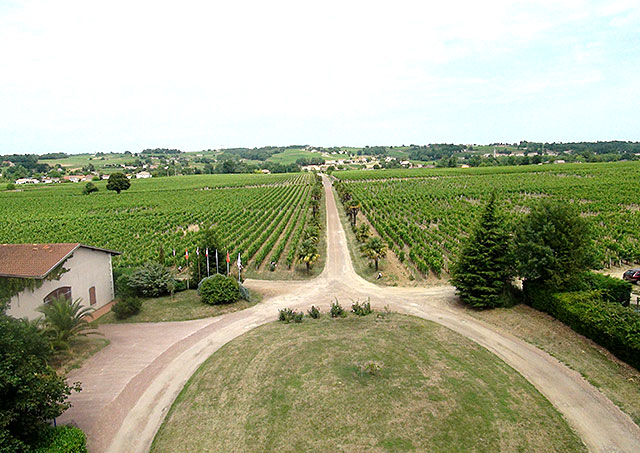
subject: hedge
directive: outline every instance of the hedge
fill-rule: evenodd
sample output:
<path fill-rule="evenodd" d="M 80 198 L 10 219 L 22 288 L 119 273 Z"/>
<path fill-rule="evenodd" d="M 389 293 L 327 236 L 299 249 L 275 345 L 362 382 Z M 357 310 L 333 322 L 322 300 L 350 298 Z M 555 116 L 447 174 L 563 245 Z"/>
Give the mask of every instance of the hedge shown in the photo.
<path fill-rule="evenodd" d="M 630 283 L 620 279 L 592 272 L 587 272 L 578 277 L 577 281 L 567 289 L 569 292 L 592 290 L 600 290 L 605 301 L 618 303 L 624 306 L 629 306 L 630 302 L 632 285 Z"/>
<path fill-rule="evenodd" d="M 556 293 L 531 285 L 525 285 L 525 301 L 534 308 L 548 313 L 567 325 L 577 332 L 587 337 L 606 348 L 620 359 L 640 370 L 640 313 L 628 307 L 624 307 L 618 303 L 611 303 L 603 298 L 604 291 L 596 290 Z"/>

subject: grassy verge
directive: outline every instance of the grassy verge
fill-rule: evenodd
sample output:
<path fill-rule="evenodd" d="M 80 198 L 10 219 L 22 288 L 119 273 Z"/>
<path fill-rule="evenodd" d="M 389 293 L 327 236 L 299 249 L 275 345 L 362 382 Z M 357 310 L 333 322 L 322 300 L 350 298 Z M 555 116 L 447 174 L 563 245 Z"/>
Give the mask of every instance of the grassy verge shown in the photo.
<path fill-rule="evenodd" d="M 482 451 L 585 451 L 584 446 L 553 406 L 520 375 L 488 351 L 444 327 L 413 317 L 391 314 L 380 320 L 373 315 L 362 318 L 351 316 L 345 319 L 307 319 L 301 324 L 271 323 L 253 330 L 226 345 L 208 359 L 192 377 L 176 400 L 155 439 L 150 451 L 213 451 L 242 452 L 282 451 L 430 451 L 453 452 Z M 372 374 L 361 367 L 370 360 L 382 367 Z"/>
<path fill-rule="evenodd" d="M 235 303 L 226 305 L 208 305 L 201 302 L 196 290 L 189 290 L 174 294 L 173 298 L 169 296 L 155 298 L 143 299 L 142 309 L 138 314 L 122 320 L 118 320 L 112 312 L 107 313 L 97 320 L 98 324 L 115 323 L 155 322 L 180 321 L 218 316 L 224 314 L 245 309 L 258 303 L 261 299 L 261 294 L 254 292 L 250 292 L 251 302 L 241 300 Z"/>
<path fill-rule="evenodd" d="M 99 335 L 90 335 L 86 337 L 78 337 L 72 341 L 70 349 L 55 356 L 51 364 L 57 372 L 65 374 L 74 369 L 81 367 L 84 361 L 108 345 L 111 342 Z"/>
<path fill-rule="evenodd" d="M 524 305 L 520 305 L 512 308 L 481 311 L 468 310 L 468 314 L 494 325 L 544 350 L 571 368 L 577 371 L 633 419 L 636 424 L 640 425 L 640 372 L 616 358 L 605 349 L 579 334 L 564 324 L 550 316 Z"/>

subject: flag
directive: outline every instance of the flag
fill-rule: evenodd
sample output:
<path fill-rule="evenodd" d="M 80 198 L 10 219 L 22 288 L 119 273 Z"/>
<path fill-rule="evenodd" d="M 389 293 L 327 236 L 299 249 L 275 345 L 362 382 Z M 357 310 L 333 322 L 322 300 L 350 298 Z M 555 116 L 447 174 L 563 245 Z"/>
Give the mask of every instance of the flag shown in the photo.
<path fill-rule="evenodd" d="M 207 267 L 207 277 L 211 276 L 210 275 L 210 270 L 209 257 L 208 246 L 205 250 L 206 261 Z"/>
<path fill-rule="evenodd" d="M 230 256 L 228 251 L 227 250 L 226 262 L 229 263 L 230 261 Z"/>
<path fill-rule="evenodd" d="M 199 247 L 197 247 L 196 250 L 196 255 L 199 256 Z"/>
<path fill-rule="evenodd" d="M 176 251 L 177 250 L 173 249 L 173 254 L 174 258 L 176 255 Z"/>
<path fill-rule="evenodd" d="M 238 269 L 242 269 L 242 266 L 240 253 L 238 253 L 237 265 Z"/>
<path fill-rule="evenodd" d="M 185 249 L 185 257 L 188 262 L 189 256 L 188 249 Z"/>

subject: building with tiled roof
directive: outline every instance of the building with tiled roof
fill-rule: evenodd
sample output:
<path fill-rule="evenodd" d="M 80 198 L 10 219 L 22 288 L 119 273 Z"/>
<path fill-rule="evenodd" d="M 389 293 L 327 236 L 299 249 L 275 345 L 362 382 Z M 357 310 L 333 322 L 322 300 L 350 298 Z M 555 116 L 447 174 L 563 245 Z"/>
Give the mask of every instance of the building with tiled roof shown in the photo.
<path fill-rule="evenodd" d="M 6 313 L 17 318 L 24 317 L 31 319 L 39 317 L 38 307 L 57 297 L 61 297 L 73 300 L 80 298 L 83 305 L 98 309 L 114 299 L 114 288 L 111 257 L 120 252 L 85 245 L 78 243 L 54 243 L 52 244 L 0 244 L 0 279 L 29 279 L 24 289 L 16 294 L 11 295 Z"/>

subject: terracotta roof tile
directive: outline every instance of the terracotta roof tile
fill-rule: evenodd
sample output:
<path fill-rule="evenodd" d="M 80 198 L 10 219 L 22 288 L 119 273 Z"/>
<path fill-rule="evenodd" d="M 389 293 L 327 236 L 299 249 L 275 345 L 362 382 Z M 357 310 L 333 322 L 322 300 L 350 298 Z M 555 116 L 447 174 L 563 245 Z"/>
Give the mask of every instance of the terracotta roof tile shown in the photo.
<path fill-rule="evenodd" d="M 113 254 L 120 254 L 117 252 L 83 245 L 79 243 L 54 243 L 52 244 L 0 244 L 0 277 L 40 278 L 45 278 L 59 263 L 70 255 L 75 250 L 80 247 L 85 247 L 90 249 L 102 251 Z"/>

